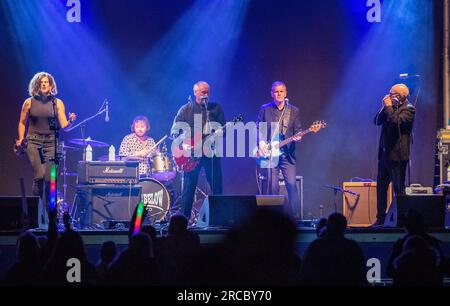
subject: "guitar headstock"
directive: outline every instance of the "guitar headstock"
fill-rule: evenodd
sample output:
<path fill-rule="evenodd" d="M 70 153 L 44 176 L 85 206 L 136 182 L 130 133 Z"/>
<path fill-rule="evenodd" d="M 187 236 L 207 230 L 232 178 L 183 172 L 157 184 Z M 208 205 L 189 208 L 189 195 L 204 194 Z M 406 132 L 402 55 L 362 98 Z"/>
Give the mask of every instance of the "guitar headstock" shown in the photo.
<path fill-rule="evenodd" d="M 310 127 L 309 130 L 315 133 L 319 131 L 320 129 L 325 128 L 327 124 L 326 123 L 325 121 L 321 120 L 319 121 L 314 121 Z"/>

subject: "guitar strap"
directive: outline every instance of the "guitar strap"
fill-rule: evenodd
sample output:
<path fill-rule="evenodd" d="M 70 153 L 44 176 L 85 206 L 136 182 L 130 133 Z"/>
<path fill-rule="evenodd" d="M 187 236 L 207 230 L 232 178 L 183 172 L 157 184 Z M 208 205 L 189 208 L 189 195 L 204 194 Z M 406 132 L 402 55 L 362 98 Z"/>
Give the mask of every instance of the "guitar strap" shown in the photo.
<path fill-rule="evenodd" d="M 285 109 L 286 111 L 283 118 L 282 124 L 282 128 L 281 130 L 283 135 L 286 135 L 291 116 L 291 109 L 288 102 L 286 102 Z"/>
<path fill-rule="evenodd" d="M 291 115 L 291 112 L 290 107 L 287 106 L 290 105 L 286 102 L 281 115 L 278 122 L 277 126 L 275 130 L 272 134 L 272 136 L 271 138 L 273 142 L 275 138 L 280 132 L 281 129 L 281 134 L 285 135 L 287 131 L 288 126 Z M 280 130 L 280 126 L 281 124 L 281 128 Z M 285 115 L 286 113 L 286 117 Z"/>

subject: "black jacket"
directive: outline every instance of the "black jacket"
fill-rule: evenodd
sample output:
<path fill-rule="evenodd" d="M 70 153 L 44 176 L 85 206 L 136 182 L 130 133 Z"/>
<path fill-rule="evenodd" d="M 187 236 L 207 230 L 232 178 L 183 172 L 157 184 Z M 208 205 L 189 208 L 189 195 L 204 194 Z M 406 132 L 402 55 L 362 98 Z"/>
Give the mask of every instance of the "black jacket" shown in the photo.
<path fill-rule="evenodd" d="M 173 122 L 171 130 L 171 134 L 176 136 L 180 133 L 180 129 L 178 129 L 176 123 L 179 122 L 184 122 L 188 124 L 191 130 L 191 138 L 194 134 L 194 114 L 198 114 L 202 116 L 202 127 L 197 127 L 201 132 L 206 124 L 207 114 L 208 110 L 209 113 L 209 120 L 219 123 L 222 127 L 226 123 L 225 116 L 222 108 L 219 104 L 210 102 L 208 104 L 206 112 L 205 106 L 201 106 L 196 103 L 192 101 L 187 103 L 180 108 Z"/>
<path fill-rule="evenodd" d="M 258 129 L 257 134 L 257 144 L 262 140 L 269 142 L 272 140 L 272 134 L 276 131 L 272 131 L 271 127 L 271 123 L 277 124 L 280 118 L 282 111 L 277 108 L 274 102 L 270 102 L 261 106 L 259 112 L 256 124 Z M 286 112 L 282 121 L 279 133 L 283 134 L 282 139 L 288 138 L 294 135 L 300 131 L 301 125 L 299 113 L 299 109 L 295 106 L 289 103 L 287 103 L 285 107 L 290 110 L 290 114 L 288 117 Z M 285 152 L 290 159 L 291 159 L 294 163 L 296 159 L 295 154 L 295 142 L 291 142 L 291 143 L 282 149 L 281 151 Z M 259 129 L 259 122 L 268 122 L 266 133 Z"/>
<path fill-rule="evenodd" d="M 374 123 L 377 125 L 382 125 L 381 135 L 380 137 L 378 159 L 381 160 L 389 160 L 394 161 L 409 160 L 410 152 L 411 135 L 415 114 L 415 107 L 406 101 L 398 106 L 386 106 L 375 116 Z"/>

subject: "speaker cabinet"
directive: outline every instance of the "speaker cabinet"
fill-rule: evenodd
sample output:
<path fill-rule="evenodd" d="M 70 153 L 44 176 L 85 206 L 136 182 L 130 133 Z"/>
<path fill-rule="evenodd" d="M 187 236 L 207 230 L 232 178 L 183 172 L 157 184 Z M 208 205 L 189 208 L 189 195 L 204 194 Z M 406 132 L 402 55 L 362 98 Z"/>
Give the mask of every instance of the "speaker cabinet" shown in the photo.
<path fill-rule="evenodd" d="M 299 203 L 293 203 L 294 207 L 294 214 L 292 217 L 296 219 L 302 219 L 304 215 L 303 194 L 304 179 L 303 176 L 296 176 L 296 184 L 298 195 Z M 279 195 L 285 195 L 287 198 L 287 192 L 284 179 L 280 171 L 279 176 Z M 267 194 L 267 181 L 266 177 L 262 176 L 261 179 L 261 193 L 263 194 Z"/>
<path fill-rule="evenodd" d="M 18 230 L 22 230 L 23 226 L 23 217 L 22 198 L 19 196 L 4 196 L 0 198 L 0 230 L 9 230 L 13 231 Z M 33 196 L 31 197 L 26 197 L 29 224 L 28 225 L 29 228 L 38 228 L 38 215 L 39 197 Z"/>
<path fill-rule="evenodd" d="M 445 217 L 446 207 L 444 197 L 443 195 L 402 195 L 396 197 L 397 213 L 397 219 L 396 226 L 401 228 L 404 224 L 404 220 L 408 210 L 412 209 L 420 213 L 424 218 L 426 225 L 430 227 L 437 228 L 443 228 L 445 224 Z"/>
<path fill-rule="evenodd" d="M 287 200 L 285 195 L 241 195 L 229 196 L 208 196 L 204 201 L 199 213 L 199 217 L 197 223 L 197 227 L 231 227 L 238 226 L 247 220 L 256 209 L 268 209 L 283 212 Z"/>
<path fill-rule="evenodd" d="M 126 220 L 130 220 L 133 214 L 135 208 L 139 202 L 142 186 L 138 185 L 129 186 L 123 185 L 83 185 L 78 187 L 78 193 L 77 209 L 79 221 L 81 227 L 90 226 L 96 224 L 100 224 L 104 221 Z"/>
<path fill-rule="evenodd" d="M 376 222 L 377 206 L 377 195 L 376 190 L 377 182 L 343 182 L 343 189 L 353 192 L 354 194 L 343 192 L 343 215 L 347 218 L 348 226 L 355 227 L 366 227 Z M 390 184 L 388 190 L 387 197 L 388 209 L 392 202 L 392 184 Z"/>

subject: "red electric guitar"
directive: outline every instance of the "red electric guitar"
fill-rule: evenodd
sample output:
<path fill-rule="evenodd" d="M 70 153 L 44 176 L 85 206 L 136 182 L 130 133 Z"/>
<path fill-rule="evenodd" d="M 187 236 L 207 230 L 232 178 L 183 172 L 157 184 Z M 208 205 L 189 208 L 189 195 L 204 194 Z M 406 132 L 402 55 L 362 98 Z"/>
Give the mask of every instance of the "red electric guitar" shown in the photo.
<path fill-rule="evenodd" d="M 191 172 L 197 167 L 200 162 L 201 157 L 194 157 L 194 151 L 199 150 L 201 151 L 203 143 L 210 142 L 214 141 L 211 138 L 217 137 L 219 132 L 225 130 L 227 126 L 232 125 L 243 120 L 243 116 L 240 114 L 239 116 L 235 117 L 232 121 L 227 123 L 203 139 L 201 132 L 196 132 L 191 140 L 187 138 L 183 140 L 183 144 L 179 147 L 174 148 L 173 153 L 174 158 L 175 162 L 179 169 L 185 172 Z"/>

